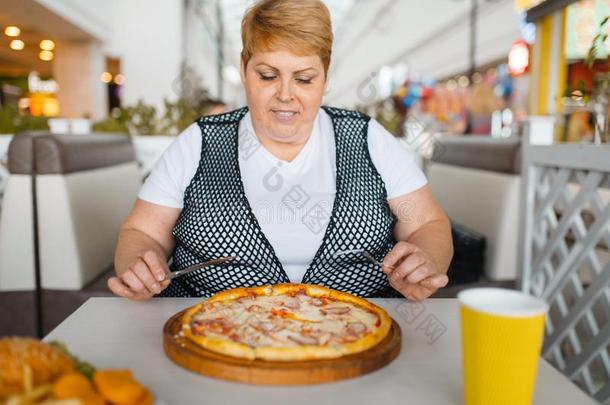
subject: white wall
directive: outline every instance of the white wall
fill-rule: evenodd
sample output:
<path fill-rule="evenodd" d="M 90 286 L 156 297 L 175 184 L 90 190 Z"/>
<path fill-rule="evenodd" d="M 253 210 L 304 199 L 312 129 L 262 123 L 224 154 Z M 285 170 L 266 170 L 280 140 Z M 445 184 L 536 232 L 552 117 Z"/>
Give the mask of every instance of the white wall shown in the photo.
<path fill-rule="evenodd" d="M 179 0 L 125 0 L 113 2 L 112 36 L 106 48 L 107 54 L 121 58 L 122 71 L 126 78 L 122 95 L 124 104 L 132 104 L 142 99 L 161 108 L 163 97 L 174 100 L 179 96 L 182 85 L 187 87 L 192 84 L 181 79 L 180 74 L 181 64 L 184 56 L 189 67 L 193 69 L 202 81 L 202 85 L 210 91 L 211 96 L 218 97 L 217 60 L 215 44 L 214 9 L 209 7 L 200 11 L 193 6 L 186 12 L 186 26 L 183 21 L 183 2 Z M 241 105 L 241 88 L 225 82 L 223 90 L 223 99 L 231 105 Z M 186 29 L 186 42 L 183 46 L 183 29 Z M 204 18 L 201 14 L 207 14 L 208 18 Z M 198 2 L 190 2 L 194 6 Z"/>
<path fill-rule="evenodd" d="M 193 0 L 187 14 L 187 52 L 186 59 L 189 66 L 194 69 L 201 78 L 205 87 L 209 90 L 212 97 L 220 98 L 218 87 L 218 75 L 216 39 L 217 34 L 216 17 L 217 13 L 216 6 L 213 2 L 199 3 Z M 232 83 L 225 77 L 223 81 L 222 98 L 230 107 L 241 106 L 245 104 L 245 97 L 240 83 Z M 230 30 L 235 27 L 224 26 L 224 65 L 239 66 L 239 50 L 232 48 L 233 43 Z M 225 20 L 236 22 L 227 16 L 227 12 L 238 13 L 241 19 L 241 10 L 226 10 L 226 3 L 223 11 Z"/>
<path fill-rule="evenodd" d="M 111 8 L 111 36 L 105 47 L 106 54 L 121 59 L 121 69 L 126 79 L 122 89 L 123 104 L 132 104 L 141 99 L 160 108 L 164 97 L 174 101 L 178 95 L 182 37 L 182 0 L 124 0 L 109 2 L 105 9 Z"/>
<path fill-rule="evenodd" d="M 191 6 L 187 13 L 187 28 L 186 61 L 189 67 L 194 70 L 201 77 L 203 86 L 209 90 L 212 96 L 218 97 L 217 91 L 218 87 L 217 62 L 216 35 L 217 29 L 214 25 L 216 12 L 212 3 L 200 4 L 196 2 L 191 2 Z"/>
<path fill-rule="evenodd" d="M 186 14 L 186 26 L 183 20 L 184 0 L 30 0 L 36 2 L 74 27 L 80 33 L 78 37 L 57 34 L 66 45 L 57 48 L 54 72 L 58 75 L 63 94 L 59 97 L 64 117 L 80 117 L 87 114 L 97 118 L 106 114 L 107 97 L 105 86 L 99 79 L 104 69 L 104 61 L 106 56 L 120 59 L 122 72 L 126 79 L 122 89 L 122 98 L 124 105 L 131 105 L 141 99 L 162 109 L 164 97 L 173 101 L 179 96 L 182 86 L 190 86 L 180 76 L 181 63 L 185 54 L 187 63 L 203 81 L 199 83 L 209 90 L 211 96 L 218 97 L 217 53 L 215 48 L 216 12 L 214 2 L 193 0 L 189 2 L 191 8 Z M 245 97 L 240 83 L 230 83 L 225 79 L 223 86 L 223 99 L 230 107 L 244 105 Z M 236 52 L 228 46 L 225 50 L 226 64 L 236 65 Z M 183 29 L 187 29 L 186 44 L 183 44 Z M 94 53 L 85 56 L 85 47 Z M 92 101 L 86 97 L 95 97 Z"/>
<path fill-rule="evenodd" d="M 57 96 L 60 106 L 60 116 L 72 118 L 84 118 L 101 119 L 107 115 L 107 93 L 105 85 L 101 82 L 100 77 L 105 68 L 105 60 L 101 43 L 95 39 L 88 41 L 72 41 L 59 43 L 56 49 L 56 56 L 53 63 L 53 75 L 59 86 Z"/>
<path fill-rule="evenodd" d="M 82 30 L 86 32 L 91 36 L 101 41 L 106 41 L 110 35 L 112 15 L 105 11 L 109 9 L 109 4 L 117 0 L 35 0 L 35 1 Z"/>

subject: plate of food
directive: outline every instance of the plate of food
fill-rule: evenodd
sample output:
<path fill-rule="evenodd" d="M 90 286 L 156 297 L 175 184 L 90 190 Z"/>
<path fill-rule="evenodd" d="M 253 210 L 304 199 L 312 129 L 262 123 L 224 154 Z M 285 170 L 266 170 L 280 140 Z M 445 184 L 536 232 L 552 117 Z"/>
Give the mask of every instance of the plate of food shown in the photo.
<path fill-rule="evenodd" d="M 107 404 L 128 405 L 142 405 L 153 404 L 154 399 L 150 390 L 135 379 L 130 370 L 122 369 L 97 370 L 90 364 L 79 359 L 68 352 L 64 345 L 58 342 L 46 343 L 36 339 L 21 337 L 0 338 L 0 403 L 8 405 L 103 405 Z"/>
<path fill-rule="evenodd" d="M 384 309 L 360 297 L 319 286 L 304 284 L 278 284 L 259 287 L 231 289 L 217 294 L 175 315 L 166 322 L 164 329 L 164 349 L 169 358 L 181 366 L 204 375 L 229 380 L 259 384 L 309 384 L 339 380 L 364 374 L 389 364 L 401 351 L 401 330 Z"/>

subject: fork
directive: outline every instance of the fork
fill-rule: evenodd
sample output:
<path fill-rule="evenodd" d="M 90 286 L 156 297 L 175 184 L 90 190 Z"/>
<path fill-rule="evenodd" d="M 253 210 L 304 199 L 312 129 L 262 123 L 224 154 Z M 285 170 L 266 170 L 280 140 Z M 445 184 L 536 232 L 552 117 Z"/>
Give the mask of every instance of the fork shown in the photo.
<path fill-rule="evenodd" d="M 394 266 L 385 265 L 381 262 L 375 259 L 367 250 L 363 249 L 354 249 L 352 250 L 345 250 L 336 252 L 333 254 L 333 258 L 337 258 L 337 257 L 349 254 L 360 254 L 373 263 L 378 265 L 381 268 L 385 267 L 389 269 L 394 269 Z"/>

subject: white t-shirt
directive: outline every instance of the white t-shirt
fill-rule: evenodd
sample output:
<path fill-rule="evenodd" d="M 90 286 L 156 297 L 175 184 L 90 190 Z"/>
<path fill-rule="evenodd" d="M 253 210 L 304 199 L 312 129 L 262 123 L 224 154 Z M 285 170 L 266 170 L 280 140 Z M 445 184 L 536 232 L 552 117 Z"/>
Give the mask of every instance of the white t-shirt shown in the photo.
<path fill-rule="evenodd" d="M 336 164 L 334 132 L 331 117 L 321 108 L 314 122 L 311 136 L 297 156 L 290 162 L 280 160 L 261 145 L 254 132 L 250 112 L 246 114 L 240 123 L 238 137 L 239 164 L 246 196 L 263 231 L 292 282 L 300 282 L 307 268 L 321 244 L 332 210 L 336 188 Z M 139 198 L 155 204 L 182 209 L 184 192 L 194 176 L 200 160 L 201 144 L 201 130 L 197 123 L 193 123 L 176 138 L 156 164 L 140 191 Z M 372 161 L 384 181 L 389 199 L 407 194 L 424 186 L 428 182 L 415 161 L 415 156 L 401 144 L 375 120 L 371 118 L 368 128 L 368 146 Z"/>

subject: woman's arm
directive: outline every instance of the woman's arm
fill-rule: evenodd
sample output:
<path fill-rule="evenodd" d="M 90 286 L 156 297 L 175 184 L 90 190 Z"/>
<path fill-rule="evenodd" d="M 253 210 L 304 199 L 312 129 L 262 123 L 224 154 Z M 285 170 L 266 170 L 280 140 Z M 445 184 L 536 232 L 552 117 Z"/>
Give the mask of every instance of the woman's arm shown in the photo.
<path fill-rule="evenodd" d="M 172 234 L 172 230 L 181 212 L 181 208 L 174 208 L 157 205 L 138 199 L 135 204 L 133 209 L 121 227 L 115 257 L 115 270 L 118 276 L 108 279 L 108 285 L 112 292 L 117 295 L 137 300 L 147 299 L 160 292 L 169 285 L 167 259 L 174 247 L 175 243 Z"/>
<path fill-rule="evenodd" d="M 388 275 L 391 285 L 408 299 L 421 300 L 429 296 L 439 288 L 444 287 L 448 281 L 446 274 L 453 254 L 453 248 L 450 222 L 434 198 L 427 185 L 409 194 L 389 200 L 390 209 L 397 218 L 397 222 L 394 229 L 394 235 L 398 243 L 384 258 L 384 271 Z"/>

